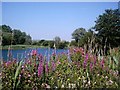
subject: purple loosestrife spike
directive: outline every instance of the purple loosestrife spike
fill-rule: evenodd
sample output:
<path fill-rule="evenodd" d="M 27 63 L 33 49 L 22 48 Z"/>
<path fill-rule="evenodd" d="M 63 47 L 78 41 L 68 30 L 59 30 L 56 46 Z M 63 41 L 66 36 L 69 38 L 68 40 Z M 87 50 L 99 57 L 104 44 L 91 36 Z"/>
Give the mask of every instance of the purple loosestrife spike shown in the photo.
<path fill-rule="evenodd" d="M 32 50 L 31 53 L 32 56 L 37 55 L 37 50 Z"/>
<path fill-rule="evenodd" d="M 40 76 L 43 72 L 43 62 L 41 60 L 38 67 L 38 76 Z"/>
<path fill-rule="evenodd" d="M 87 62 L 88 58 L 88 54 L 87 53 L 85 59 Z"/>
<path fill-rule="evenodd" d="M 86 68 L 86 66 L 88 58 L 88 54 L 86 54 L 83 65 L 84 68 Z"/>

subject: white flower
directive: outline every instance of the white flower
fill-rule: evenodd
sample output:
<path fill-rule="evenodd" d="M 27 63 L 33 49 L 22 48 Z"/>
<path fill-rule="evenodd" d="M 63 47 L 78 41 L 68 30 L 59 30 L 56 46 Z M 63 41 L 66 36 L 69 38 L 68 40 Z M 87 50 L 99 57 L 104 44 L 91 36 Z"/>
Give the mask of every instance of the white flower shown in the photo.
<path fill-rule="evenodd" d="M 96 82 L 93 83 L 96 84 Z"/>
<path fill-rule="evenodd" d="M 72 84 L 72 88 L 76 88 L 76 84 Z"/>
<path fill-rule="evenodd" d="M 84 78 L 86 77 L 82 76 L 83 79 L 86 79 Z"/>
<path fill-rule="evenodd" d="M 28 80 L 29 83 L 32 81 Z"/>
<path fill-rule="evenodd" d="M 96 75 L 99 76 L 99 74 Z"/>
<path fill-rule="evenodd" d="M 84 85 L 87 87 L 88 85 L 89 84 Z"/>
<path fill-rule="evenodd" d="M 48 84 L 46 88 L 50 88 L 50 86 Z"/>
<path fill-rule="evenodd" d="M 109 80 L 109 84 L 112 85 L 113 83 L 113 81 L 111 80 Z"/>
<path fill-rule="evenodd" d="M 83 83 L 86 83 L 87 81 L 88 80 L 83 80 Z"/>
<path fill-rule="evenodd" d="M 51 79 L 53 80 L 53 76 Z"/>
<path fill-rule="evenodd" d="M 18 76 L 21 77 L 21 75 Z"/>
<path fill-rule="evenodd" d="M 28 74 L 28 78 L 29 77 L 32 75 Z"/>
<path fill-rule="evenodd" d="M 78 81 L 79 80 L 82 78 L 78 77 Z"/>
<path fill-rule="evenodd" d="M 23 68 L 24 68 L 23 64 L 22 67 Z"/>
<path fill-rule="evenodd" d="M 34 74 L 35 75 L 36 75 L 35 71 Z"/>
<path fill-rule="evenodd" d="M 71 84 L 69 82 L 68 88 L 71 88 Z"/>
<path fill-rule="evenodd" d="M 72 83 L 69 83 L 68 88 L 76 88 L 76 85 Z"/>
<path fill-rule="evenodd" d="M 58 88 L 56 85 L 55 88 Z"/>
<path fill-rule="evenodd" d="M 64 88 L 64 85 L 62 84 L 61 88 Z"/>
<path fill-rule="evenodd" d="M 88 82 L 88 85 L 90 85 L 90 79 Z"/>
<path fill-rule="evenodd" d="M 105 76 L 106 79 L 108 79 L 108 76 Z"/>

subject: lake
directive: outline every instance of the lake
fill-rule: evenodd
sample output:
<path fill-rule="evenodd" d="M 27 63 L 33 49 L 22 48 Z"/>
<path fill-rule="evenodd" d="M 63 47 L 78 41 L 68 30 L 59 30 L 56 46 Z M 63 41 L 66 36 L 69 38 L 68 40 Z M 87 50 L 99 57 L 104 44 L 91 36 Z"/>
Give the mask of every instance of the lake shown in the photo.
<path fill-rule="evenodd" d="M 33 50 L 35 49 L 30 49 L 32 48 L 28 49 L 21 49 L 13 50 L 15 49 L 11 50 L 12 56 L 14 58 L 20 60 L 21 58 L 25 58 L 26 57 L 27 59 L 28 54 Z M 37 52 L 38 54 L 42 54 L 43 56 L 46 55 L 47 56 L 52 54 L 52 52 L 53 54 L 55 50 L 54 49 L 42 48 L 37 48 Z M 4 61 L 6 61 L 8 57 L 8 50 L 2 50 L 2 57 Z M 57 49 L 56 52 L 56 54 L 59 54 L 65 52 L 63 53 L 67 53 L 68 50 L 66 49 Z"/>

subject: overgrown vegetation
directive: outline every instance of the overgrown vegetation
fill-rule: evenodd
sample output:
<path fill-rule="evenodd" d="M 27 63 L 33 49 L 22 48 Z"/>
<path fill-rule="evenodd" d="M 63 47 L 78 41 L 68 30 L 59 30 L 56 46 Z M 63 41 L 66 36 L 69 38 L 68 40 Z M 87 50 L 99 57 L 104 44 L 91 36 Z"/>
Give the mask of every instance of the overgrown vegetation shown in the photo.
<path fill-rule="evenodd" d="M 86 45 L 84 48 L 80 47 L 80 48 L 73 47 L 68 49 L 68 53 L 64 53 L 64 52 L 57 55 L 54 50 L 53 55 L 43 56 L 39 53 L 36 53 L 39 51 L 33 50 L 29 53 L 28 54 L 27 58 L 22 58 L 20 62 L 16 62 L 18 61 L 16 59 L 11 61 L 11 59 L 9 56 L 10 60 L 7 62 L 3 62 L 2 67 L 3 69 L 1 74 L 0 72 L 0 74 L 2 78 L 2 88 L 7 89 L 13 89 L 15 90 L 19 88 L 30 88 L 34 89 L 45 88 L 119 88 L 119 77 L 120 69 L 118 65 L 119 65 L 120 61 L 120 49 L 118 48 L 110 49 L 109 53 L 110 54 L 106 56 L 104 55 L 100 55 L 99 50 L 95 50 L 99 52 L 94 53 L 94 49 L 93 51 L 89 46 L 89 50 L 86 49 Z M 49 59 L 47 58 L 50 57 Z"/>
<path fill-rule="evenodd" d="M 85 30 L 84 28 L 80 28 L 75 30 L 72 35 L 74 40 L 69 43 L 70 42 L 61 42 L 61 38 L 57 37 L 52 41 L 41 40 L 37 42 L 32 42 L 33 45 L 40 45 L 52 47 L 55 50 L 52 55 L 44 56 L 43 56 L 36 50 L 34 50 L 27 54 L 29 55 L 24 58 L 22 58 L 20 62 L 17 62 L 17 59 L 11 59 L 11 57 L 8 58 L 8 62 L 3 61 L 1 65 L 2 69 L 3 69 L 0 75 L 2 79 L 2 88 L 6 89 L 29 88 L 37 89 L 42 88 L 120 88 L 120 66 L 119 68 L 120 62 L 120 47 L 119 49 L 120 43 L 120 13 L 116 10 L 106 10 L 104 14 L 99 16 L 94 27 L 89 30 Z M 61 48 L 68 47 L 68 53 L 63 52 L 57 55 L 55 52 L 56 52 L 56 47 Z M 6 40 L 10 39 L 10 36 L 3 35 L 3 41 Z M 23 43 L 23 38 L 22 36 L 19 42 Z M 21 37 L 17 35 L 16 34 L 17 39 Z M 11 42 L 7 41 L 6 42 L 6 43 L 11 44 Z M 14 39 L 12 44 L 16 43 L 14 40 L 17 41 Z M 94 32 L 97 31 L 97 33 Z"/>

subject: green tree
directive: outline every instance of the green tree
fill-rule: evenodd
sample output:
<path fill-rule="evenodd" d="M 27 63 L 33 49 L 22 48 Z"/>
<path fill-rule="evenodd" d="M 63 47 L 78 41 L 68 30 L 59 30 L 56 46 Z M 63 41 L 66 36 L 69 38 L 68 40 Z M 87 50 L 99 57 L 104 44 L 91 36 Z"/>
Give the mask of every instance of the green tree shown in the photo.
<path fill-rule="evenodd" d="M 11 44 L 12 36 L 12 31 L 11 27 L 6 25 L 1 25 L 3 26 L 0 26 L 2 30 L 2 45 L 10 45 Z"/>
<path fill-rule="evenodd" d="M 86 31 L 84 28 L 79 28 L 75 30 L 72 34 L 72 39 L 76 39 L 74 40 L 79 44 L 80 41 L 83 36 L 85 35 Z M 78 46 L 79 46 L 79 45 L 78 44 Z"/>
<path fill-rule="evenodd" d="M 32 43 L 32 39 L 30 35 L 26 35 L 25 38 L 25 44 L 27 45 L 31 45 Z"/>
<path fill-rule="evenodd" d="M 22 32 L 19 30 L 14 29 L 13 31 L 14 33 L 14 40 L 13 44 L 27 44 L 28 45 L 32 43 L 32 39 L 30 35 L 28 35 L 24 32 Z"/>
<path fill-rule="evenodd" d="M 14 33 L 14 40 L 13 44 L 22 44 L 25 42 L 25 39 L 23 39 L 22 34 L 23 33 L 19 30 L 14 29 L 13 31 Z M 21 42 L 22 42 L 23 43 L 21 43 Z"/>
<path fill-rule="evenodd" d="M 11 44 L 12 36 L 12 35 L 7 33 L 6 35 L 5 32 L 2 36 L 2 43 L 3 47 L 5 45 L 10 45 Z"/>
<path fill-rule="evenodd" d="M 101 15 L 99 15 L 98 19 L 94 22 L 96 22 L 94 29 L 99 32 L 96 34 L 99 39 L 99 41 L 102 45 L 102 46 L 106 45 L 109 46 L 109 43 L 112 47 L 116 47 L 120 45 L 120 14 L 118 9 L 112 10 L 110 9 L 108 9 L 104 11 L 106 12 Z"/>
<path fill-rule="evenodd" d="M 57 48 L 58 48 L 61 41 L 61 38 L 58 36 L 57 35 L 54 39 L 54 40 L 56 47 Z"/>
<path fill-rule="evenodd" d="M 20 44 L 31 44 L 32 43 L 32 39 L 30 35 L 28 35 L 24 32 L 20 32 L 22 31 L 15 29 L 13 31 L 11 27 L 6 25 L 4 25 L 0 26 L 0 27 L 2 30 L 2 45 L 6 45 L 15 44 L 13 45 Z"/>
<path fill-rule="evenodd" d="M 81 39 L 79 43 L 80 46 L 83 46 L 84 44 L 88 44 L 93 40 L 91 39 L 95 39 L 94 34 L 94 33 L 90 28 L 84 35 Z"/>
<path fill-rule="evenodd" d="M 73 40 L 70 42 L 70 46 L 77 46 L 77 44 L 75 40 Z"/>
<path fill-rule="evenodd" d="M 42 46 L 49 46 L 49 41 L 45 40 L 42 44 Z"/>
<path fill-rule="evenodd" d="M 6 25 L 2 25 L 2 32 L 5 32 L 12 33 L 12 28 L 11 27 Z"/>
<path fill-rule="evenodd" d="M 59 49 L 63 49 L 68 47 L 69 42 L 65 41 L 61 41 L 59 44 L 59 48 L 58 46 Z"/>
<path fill-rule="evenodd" d="M 43 39 L 41 40 L 39 40 L 38 43 L 39 46 L 42 46 L 44 41 L 46 40 Z"/>

